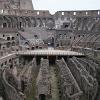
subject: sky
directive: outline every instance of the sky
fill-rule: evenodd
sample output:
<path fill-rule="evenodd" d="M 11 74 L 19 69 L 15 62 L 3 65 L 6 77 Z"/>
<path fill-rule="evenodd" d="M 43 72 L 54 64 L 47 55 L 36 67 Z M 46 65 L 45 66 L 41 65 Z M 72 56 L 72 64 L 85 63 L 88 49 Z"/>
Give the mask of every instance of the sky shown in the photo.
<path fill-rule="evenodd" d="M 51 14 L 53 14 L 57 11 L 61 11 L 64 10 L 62 11 L 67 10 L 65 11 L 72 10 L 100 10 L 100 0 L 33 0 L 33 5 L 35 10 L 49 10 Z"/>

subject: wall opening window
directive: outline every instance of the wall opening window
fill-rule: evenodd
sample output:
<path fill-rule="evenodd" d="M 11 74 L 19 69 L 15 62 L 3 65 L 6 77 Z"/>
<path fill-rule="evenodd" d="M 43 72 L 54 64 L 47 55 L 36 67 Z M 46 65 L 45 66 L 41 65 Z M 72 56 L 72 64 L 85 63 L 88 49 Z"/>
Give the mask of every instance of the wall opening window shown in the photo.
<path fill-rule="evenodd" d="M 42 47 L 39 47 L 39 49 L 42 49 Z"/>
<path fill-rule="evenodd" d="M 21 21 L 20 24 L 20 28 L 21 30 L 22 23 Z"/>
<path fill-rule="evenodd" d="M 72 14 L 76 15 L 76 12 L 75 12 Z"/>
<path fill-rule="evenodd" d="M 0 51 L 1 49 L 1 43 L 0 45 Z"/>
<path fill-rule="evenodd" d="M 35 39 L 38 39 L 38 36 L 36 35 L 34 35 Z"/>
<path fill-rule="evenodd" d="M 46 100 L 46 96 L 44 94 L 40 94 L 39 96 L 39 100 Z"/>
<path fill-rule="evenodd" d="M 64 11 L 63 13 L 62 11 L 62 15 L 65 15 Z"/>
<path fill-rule="evenodd" d="M 97 50 L 100 50 L 100 48 L 97 48 Z"/>
<path fill-rule="evenodd" d="M 36 46 L 36 49 L 38 49 L 38 46 Z"/>
<path fill-rule="evenodd" d="M 10 37 L 7 37 L 8 42 L 10 39 Z"/>
<path fill-rule="evenodd" d="M 16 39 L 14 38 L 16 37 L 12 37 L 12 40 Z"/>
<path fill-rule="evenodd" d="M 80 35 L 77 36 L 80 37 Z"/>
<path fill-rule="evenodd" d="M 70 25 L 65 25 L 65 28 L 68 28 L 69 26 Z"/>
<path fill-rule="evenodd" d="M 70 24 L 68 23 L 63 23 L 63 28 L 68 28 Z"/>
<path fill-rule="evenodd" d="M 86 15 L 88 15 L 88 12 L 86 12 Z"/>
<path fill-rule="evenodd" d="M 57 44 L 56 47 L 59 47 L 59 44 Z"/>
<path fill-rule="evenodd" d="M 100 11 L 98 11 L 98 15 L 100 15 Z"/>
<path fill-rule="evenodd" d="M 1 65 L 1 69 L 3 66 L 3 62 Z"/>
<path fill-rule="evenodd" d="M 11 44 L 9 41 L 7 44 L 7 48 L 9 48 Z"/>
<path fill-rule="evenodd" d="M 38 15 L 41 13 L 38 11 L 37 14 Z"/>
<path fill-rule="evenodd" d="M 3 28 L 7 28 L 7 23 L 3 23 Z"/>
<path fill-rule="evenodd" d="M 5 37 L 4 33 L 3 36 L 4 37 Z"/>
<path fill-rule="evenodd" d="M 12 42 L 12 46 L 15 46 L 15 42 Z"/>
<path fill-rule="evenodd" d="M 19 36 L 19 34 L 16 35 Z"/>
<path fill-rule="evenodd" d="M 32 51 L 33 50 L 36 48 L 32 47 Z"/>

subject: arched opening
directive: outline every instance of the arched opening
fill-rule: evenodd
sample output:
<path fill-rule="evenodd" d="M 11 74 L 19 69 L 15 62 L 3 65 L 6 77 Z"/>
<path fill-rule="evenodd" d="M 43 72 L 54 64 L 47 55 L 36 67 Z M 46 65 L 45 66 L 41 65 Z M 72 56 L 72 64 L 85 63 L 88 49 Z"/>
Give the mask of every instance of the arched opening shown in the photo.
<path fill-rule="evenodd" d="M 25 45 L 28 45 L 28 42 L 25 42 Z"/>
<path fill-rule="evenodd" d="M 36 46 L 36 49 L 38 49 L 38 46 Z"/>
<path fill-rule="evenodd" d="M 15 46 L 15 42 L 12 42 L 12 46 Z"/>
<path fill-rule="evenodd" d="M 39 96 L 39 100 L 46 100 L 46 96 L 44 94 L 40 94 Z"/>
<path fill-rule="evenodd" d="M 47 28 L 52 29 L 53 29 L 55 24 L 53 19 L 48 19 L 46 24 Z"/>
<path fill-rule="evenodd" d="M 30 18 L 26 17 L 28 18 L 25 18 L 26 25 L 27 29 L 29 27 L 31 27 L 31 23 Z"/>
<path fill-rule="evenodd" d="M 13 67 L 12 63 L 11 65 L 10 63 L 10 69 L 14 68 Z"/>
<path fill-rule="evenodd" d="M 97 48 L 97 50 L 100 50 L 100 48 Z"/>
<path fill-rule="evenodd" d="M 5 50 L 5 47 L 3 47 L 3 50 Z"/>
<path fill-rule="evenodd" d="M 21 80 L 21 88 L 22 92 L 24 92 L 26 85 L 27 85 L 24 80 Z"/>
<path fill-rule="evenodd" d="M 27 48 L 27 50 L 30 50 L 30 48 Z"/>
<path fill-rule="evenodd" d="M 8 48 L 12 45 L 11 44 L 9 41 L 7 44 L 7 48 Z"/>
<path fill-rule="evenodd" d="M 1 43 L 0 45 L 0 51 L 1 49 Z"/>
<path fill-rule="evenodd" d="M 1 69 L 3 66 L 3 62 L 1 65 Z"/>
<path fill-rule="evenodd" d="M 39 47 L 39 49 L 42 49 L 42 47 Z"/>
<path fill-rule="evenodd" d="M 67 22 L 63 23 L 62 28 L 69 28 L 70 24 L 71 23 L 65 23 Z"/>
<path fill-rule="evenodd" d="M 33 27 L 36 27 L 36 22 L 35 18 L 31 18 L 31 23 Z"/>
<path fill-rule="evenodd" d="M 54 47 L 54 37 L 52 37 L 51 40 L 51 46 Z"/>
<path fill-rule="evenodd" d="M 3 28 L 7 28 L 7 23 L 3 23 Z"/>
<path fill-rule="evenodd" d="M 56 56 L 49 56 L 49 65 L 55 65 L 56 60 Z"/>
<path fill-rule="evenodd" d="M 10 37 L 7 37 L 8 42 L 10 39 Z"/>
<path fill-rule="evenodd" d="M 5 61 L 5 65 L 7 65 L 7 61 Z"/>
<path fill-rule="evenodd" d="M 39 64 L 40 66 L 41 56 L 36 56 L 36 63 L 38 66 Z"/>
<path fill-rule="evenodd" d="M 56 47 L 59 47 L 59 44 L 56 44 Z"/>
<path fill-rule="evenodd" d="M 20 28 L 21 30 L 22 23 L 21 21 L 20 24 Z"/>
<path fill-rule="evenodd" d="M 34 35 L 34 38 L 37 39 L 38 39 L 38 35 Z"/>
<path fill-rule="evenodd" d="M 4 37 L 5 37 L 4 33 L 3 36 Z"/>
<path fill-rule="evenodd" d="M 32 51 L 33 50 L 36 48 L 32 47 Z"/>
<path fill-rule="evenodd" d="M 70 26 L 66 24 L 65 27 L 66 28 L 68 28 Z"/>
<path fill-rule="evenodd" d="M 19 36 L 19 34 L 16 35 Z"/>
<path fill-rule="evenodd" d="M 39 17 L 36 21 L 37 23 L 37 27 L 42 27 L 42 22 L 40 18 Z"/>
<path fill-rule="evenodd" d="M 12 37 L 12 40 L 16 39 L 14 38 L 16 37 Z"/>

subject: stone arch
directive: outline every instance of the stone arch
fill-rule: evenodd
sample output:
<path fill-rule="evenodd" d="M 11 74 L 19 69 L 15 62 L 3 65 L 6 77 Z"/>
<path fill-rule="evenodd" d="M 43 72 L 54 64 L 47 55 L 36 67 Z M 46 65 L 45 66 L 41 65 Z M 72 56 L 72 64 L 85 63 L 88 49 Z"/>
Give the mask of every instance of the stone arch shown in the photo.
<path fill-rule="evenodd" d="M 16 44 L 13 40 L 12 45 L 13 46 L 17 45 Z"/>
<path fill-rule="evenodd" d="M 13 20 L 12 20 L 11 16 L 7 16 L 8 21 L 9 19 L 10 24 L 10 28 L 12 28 L 13 24 Z"/>
<path fill-rule="evenodd" d="M 0 42 L 0 51 L 1 49 L 2 44 Z"/>
<path fill-rule="evenodd" d="M 7 48 L 11 47 L 11 43 L 9 41 L 7 44 Z"/>
<path fill-rule="evenodd" d="M 4 64 L 2 62 L 1 67 L 2 68 Z"/>
<path fill-rule="evenodd" d="M 54 28 L 55 24 L 54 20 L 52 18 L 48 18 L 47 20 L 46 27 L 51 29 Z"/>
<path fill-rule="evenodd" d="M 20 27 L 23 28 L 26 26 L 25 19 L 24 17 L 20 17 L 19 20 Z"/>
<path fill-rule="evenodd" d="M 31 27 L 31 18 L 27 17 L 25 17 L 26 27 Z"/>
<path fill-rule="evenodd" d="M 43 25 L 42 20 L 39 18 L 36 19 L 37 27 L 42 27 Z"/>
<path fill-rule="evenodd" d="M 46 100 L 46 95 L 44 94 L 40 94 L 39 96 L 39 100 Z"/>
<path fill-rule="evenodd" d="M 33 17 L 31 17 L 31 21 L 32 27 L 36 27 L 36 19 Z"/>
<path fill-rule="evenodd" d="M 8 36 L 7 39 L 7 41 L 10 41 L 10 36 Z"/>
<path fill-rule="evenodd" d="M 12 40 L 15 40 L 15 37 L 12 37 Z"/>
<path fill-rule="evenodd" d="M 95 23 L 95 27 L 94 25 L 95 29 L 93 30 L 97 31 L 100 31 L 100 18 L 97 23 L 96 21 Z"/>
<path fill-rule="evenodd" d="M 0 16 L 0 26 L 2 29 L 3 23 L 4 21 L 3 16 Z"/>
<path fill-rule="evenodd" d="M 1 27 L 5 28 L 9 28 L 10 27 L 10 23 L 9 19 L 5 16 L 3 16 L 3 21 L 4 19 L 3 24 L 3 26 Z"/>
<path fill-rule="evenodd" d="M 12 22 L 12 28 L 18 28 L 18 18 L 14 16 L 12 17 L 10 17 L 10 18 Z"/>
<path fill-rule="evenodd" d="M 46 26 L 47 21 L 46 18 L 42 18 L 43 27 L 47 27 Z"/>
<path fill-rule="evenodd" d="M 7 28 L 12 28 L 12 25 L 13 21 L 10 16 L 4 16 L 3 19 L 4 19 L 4 23 L 8 24 L 7 25 Z"/>

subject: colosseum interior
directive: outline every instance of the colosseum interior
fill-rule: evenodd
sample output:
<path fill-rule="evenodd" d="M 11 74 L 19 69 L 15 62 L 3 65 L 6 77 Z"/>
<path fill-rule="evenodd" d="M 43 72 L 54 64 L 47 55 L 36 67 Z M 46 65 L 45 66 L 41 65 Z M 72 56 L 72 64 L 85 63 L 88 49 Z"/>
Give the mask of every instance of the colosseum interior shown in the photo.
<path fill-rule="evenodd" d="M 35 10 L 32 4 L 32 0 L 0 0 L 0 100 L 100 100 L 100 42 L 100 10 L 94 10 L 72 11 L 58 11 L 53 15 L 47 10 Z"/>

